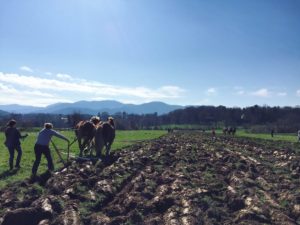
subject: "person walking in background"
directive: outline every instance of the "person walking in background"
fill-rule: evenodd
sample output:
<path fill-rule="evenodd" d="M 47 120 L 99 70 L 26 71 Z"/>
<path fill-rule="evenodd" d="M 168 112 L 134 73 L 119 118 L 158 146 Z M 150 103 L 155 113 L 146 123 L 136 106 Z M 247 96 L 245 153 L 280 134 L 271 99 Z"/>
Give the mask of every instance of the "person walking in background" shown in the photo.
<path fill-rule="evenodd" d="M 298 130 L 298 140 L 300 143 L 300 130 Z"/>
<path fill-rule="evenodd" d="M 216 138 L 216 133 L 215 128 L 212 128 L 212 139 L 215 140 Z"/>
<path fill-rule="evenodd" d="M 36 158 L 32 168 L 32 178 L 36 177 L 36 175 L 41 159 L 42 154 L 44 154 L 47 160 L 48 164 L 48 168 L 49 172 L 54 170 L 54 166 L 52 158 L 50 151 L 49 144 L 53 135 L 64 140 L 68 142 L 69 145 L 69 140 L 64 136 L 57 132 L 58 131 L 53 130 L 53 125 L 50 123 L 45 123 L 43 128 L 39 133 L 34 147 L 35 155 Z"/>
<path fill-rule="evenodd" d="M 274 129 L 271 129 L 271 136 L 273 139 L 274 135 Z"/>
<path fill-rule="evenodd" d="M 13 168 L 14 155 L 15 149 L 18 153 L 15 166 L 16 168 L 20 168 L 20 164 L 22 153 L 21 145 L 20 140 L 21 138 L 25 138 L 29 135 L 27 134 L 26 133 L 23 137 L 17 128 L 16 127 L 16 121 L 12 119 L 7 123 L 7 126 L 5 130 L 5 135 L 6 139 L 4 143 L 5 145 L 8 149 L 10 155 L 9 160 L 9 166 L 11 171 Z"/>
<path fill-rule="evenodd" d="M 212 129 L 212 136 L 215 137 L 216 135 L 215 129 L 213 127 Z"/>

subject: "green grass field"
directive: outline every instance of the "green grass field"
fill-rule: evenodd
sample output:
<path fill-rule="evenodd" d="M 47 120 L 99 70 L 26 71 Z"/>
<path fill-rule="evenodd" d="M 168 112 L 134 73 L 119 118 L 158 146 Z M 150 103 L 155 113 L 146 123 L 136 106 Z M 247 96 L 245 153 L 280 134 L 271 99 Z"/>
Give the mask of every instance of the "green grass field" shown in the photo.
<path fill-rule="evenodd" d="M 29 136 L 24 140 L 22 142 L 22 146 L 23 154 L 21 164 L 21 170 L 8 171 L 8 160 L 9 156 L 7 148 L 4 145 L 4 133 L 0 133 L 0 188 L 4 187 L 7 184 L 15 181 L 20 180 L 27 178 L 31 175 L 31 168 L 33 164 L 35 157 L 33 148 L 37 136 L 37 132 L 28 132 Z M 117 131 L 115 140 L 112 146 L 112 151 L 117 151 L 124 147 L 131 145 L 137 142 L 157 138 L 167 133 L 165 130 L 137 130 L 135 131 Z M 273 139 L 270 134 L 260 134 L 248 133 L 243 130 L 237 130 L 236 136 L 241 138 L 245 137 L 266 140 L 280 141 L 292 143 L 298 142 L 297 134 L 275 134 Z M 53 140 L 56 146 L 60 149 L 63 154 L 63 159 L 67 157 L 66 153 L 67 151 L 67 143 L 64 141 L 53 136 Z M 52 156 L 54 160 L 56 170 L 64 165 L 59 161 L 58 156 L 53 147 L 50 145 Z M 77 156 L 79 152 L 78 145 L 76 141 L 70 148 L 70 152 L 71 156 Z M 39 174 L 45 172 L 47 169 L 47 162 L 43 156 L 38 172 Z M 70 141 L 74 140 L 74 131 L 61 131 L 62 134 L 69 138 Z M 220 130 L 216 130 L 217 135 L 221 135 L 222 131 Z M 209 133 L 208 129 L 205 133 Z M 16 153 L 15 156 L 16 159 Z"/>
<path fill-rule="evenodd" d="M 298 138 L 296 132 L 295 134 L 291 133 L 275 133 L 273 138 L 272 136 L 271 138 L 271 134 L 267 133 L 250 133 L 245 130 L 239 129 L 238 129 L 236 133 L 236 136 L 239 137 L 243 137 L 260 139 L 277 141 L 296 142 L 298 142 Z M 220 129 L 216 130 L 216 132 L 217 135 L 222 135 L 223 133 L 224 132 Z M 212 131 L 208 130 L 207 133 Z"/>
<path fill-rule="evenodd" d="M 246 137 L 262 139 L 269 140 L 279 141 L 294 142 L 298 142 L 298 138 L 296 133 L 294 134 L 285 134 L 275 133 L 273 138 L 272 136 L 271 138 L 271 134 L 263 133 L 249 133 L 243 130 L 239 130 L 241 131 L 237 131 L 237 136 L 242 137 Z"/>
<path fill-rule="evenodd" d="M 9 171 L 8 161 L 9 157 L 8 151 L 4 144 L 5 138 L 4 133 L 0 133 L 0 188 L 2 188 L 7 184 L 18 180 L 22 180 L 31 176 L 31 170 L 34 160 L 35 160 L 34 147 L 37 135 L 37 132 L 28 132 L 29 136 L 23 140 L 21 144 L 23 152 L 21 163 L 21 169 Z M 140 130 L 138 131 L 117 131 L 115 140 L 112 146 L 112 151 L 116 151 L 122 148 L 130 145 L 138 141 L 147 140 L 157 138 L 167 133 L 166 131 L 160 130 Z M 56 146 L 60 149 L 63 154 L 63 158 L 67 158 L 66 151 L 67 153 L 67 143 L 59 138 L 53 137 L 52 139 Z M 58 156 L 51 144 L 50 145 L 52 156 L 54 160 L 56 170 L 64 165 L 59 161 Z M 42 160 L 38 170 L 38 174 L 45 172 L 47 169 L 47 164 L 46 159 L 42 156 Z M 71 146 L 70 150 L 70 154 L 74 156 L 78 156 L 79 150 L 77 142 Z M 74 140 L 75 136 L 73 131 L 61 131 L 62 134 L 69 138 L 70 141 Z M 15 152 L 15 160 L 16 158 L 17 152 Z"/>

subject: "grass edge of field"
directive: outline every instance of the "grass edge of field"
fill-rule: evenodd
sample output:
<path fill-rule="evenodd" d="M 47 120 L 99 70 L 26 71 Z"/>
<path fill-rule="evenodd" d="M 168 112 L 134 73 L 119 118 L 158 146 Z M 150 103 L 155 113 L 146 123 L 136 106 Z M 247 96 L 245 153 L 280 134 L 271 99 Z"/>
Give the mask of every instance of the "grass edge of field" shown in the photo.
<path fill-rule="evenodd" d="M 30 132 L 29 137 L 24 140 L 21 144 L 23 152 L 22 157 L 20 170 L 15 169 L 11 171 L 8 170 L 8 161 L 9 155 L 7 149 L 3 144 L 4 140 L 4 135 L 0 135 L 0 190 L 11 184 L 17 181 L 21 181 L 26 179 L 30 177 L 31 173 L 31 169 L 35 158 L 33 151 L 33 147 L 36 139 L 36 132 Z M 168 132 L 161 130 L 133 130 L 131 131 L 117 131 L 115 140 L 112 146 L 111 151 L 119 151 L 123 148 L 133 145 L 138 142 L 142 141 L 146 141 L 158 138 L 166 134 Z M 51 145 L 50 146 L 51 152 L 56 171 L 64 167 L 59 161 L 59 159 L 55 151 Z M 38 174 L 44 173 L 47 169 L 47 162 L 44 156 L 43 156 L 38 170 Z M 54 136 L 53 140 L 58 147 L 63 151 L 62 148 L 66 147 L 66 142 L 55 137 Z M 79 151 L 77 144 L 78 143 L 74 143 L 70 149 L 70 153 L 74 155 L 78 155 Z M 70 141 L 74 139 L 72 131 L 61 131 L 62 134 L 69 138 Z M 16 159 L 17 153 L 15 152 L 14 163 Z"/>

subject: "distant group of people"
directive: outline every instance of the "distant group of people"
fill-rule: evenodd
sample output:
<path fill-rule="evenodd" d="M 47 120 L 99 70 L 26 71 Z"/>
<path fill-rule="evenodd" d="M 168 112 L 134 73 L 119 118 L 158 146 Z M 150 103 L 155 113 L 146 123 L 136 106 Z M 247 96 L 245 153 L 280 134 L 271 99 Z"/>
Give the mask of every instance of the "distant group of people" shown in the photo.
<path fill-rule="evenodd" d="M 234 127 L 226 127 L 224 128 L 223 129 L 223 134 L 227 135 L 226 134 L 232 135 L 234 136 L 236 132 L 236 128 Z M 212 128 L 212 129 L 211 133 L 213 138 L 217 137 L 216 136 L 216 132 L 215 128 Z M 271 137 L 274 137 L 275 130 L 273 129 L 271 129 L 271 133 L 270 131 Z M 300 130 L 298 130 L 297 135 L 299 143 L 300 141 Z"/>
<path fill-rule="evenodd" d="M 32 177 L 35 177 L 41 160 L 41 157 L 43 154 L 46 158 L 48 163 L 48 170 L 53 172 L 54 168 L 53 161 L 49 147 L 49 144 L 53 135 L 64 140 L 69 143 L 68 139 L 57 131 L 53 130 L 53 125 L 50 123 L 45 123 L 43 129 L 39 133 L 35 143 L 34 149 L 35 155 L 35 159 L 34 163 L 32 167 Z M 6 139 L 4 143 L 7 148 L 9 152 L 9 166 L 10 170 L 13 170 L 14 154 L 16 150 L 18 154 L 15 165 L 15 168 L 19 169 L 22 155 L 22 151 L 20 139 L 26 138 L 29 134 L 22 135 L 16 127 L 17 122 L 12 119 L 7 124 L 5 131 L 5 135 Z"/>

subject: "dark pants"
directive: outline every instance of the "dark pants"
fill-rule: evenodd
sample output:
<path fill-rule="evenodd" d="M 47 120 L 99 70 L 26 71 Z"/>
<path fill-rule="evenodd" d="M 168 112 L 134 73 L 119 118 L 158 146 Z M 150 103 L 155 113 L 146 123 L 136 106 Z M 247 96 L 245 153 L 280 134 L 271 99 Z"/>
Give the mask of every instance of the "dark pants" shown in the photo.
<path fill-rule="evenodd" d="M 47 146 L 35 144 L 34 148 L 35 152 L 35 154 L 36 158 L 32 168 L 32 174 L 35 175 L 36 175 L 41 159 L 42 154 L 44 154 L 48 162 L 48 169 L 52 171 L 54 170 L 54 167 L 52 158 L 49 147 Z"/>
<path fill-rule="evenodd" d="M 20 145 L 16 145 L 18 146 L 9 146 L 8 148 L 10 156 L 9 159 L 9 163 L 10 169 L 13 169 L 13 163 L 15 150 L 16 150 L 18 154 L 17 156 L 16 163 L 16 167 L 19 167 L 20 166 L 20 162 L 22 154 L 22 150 Z"/>

